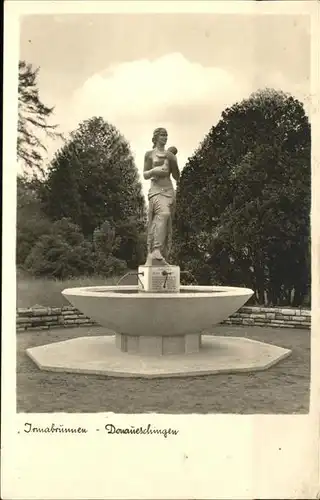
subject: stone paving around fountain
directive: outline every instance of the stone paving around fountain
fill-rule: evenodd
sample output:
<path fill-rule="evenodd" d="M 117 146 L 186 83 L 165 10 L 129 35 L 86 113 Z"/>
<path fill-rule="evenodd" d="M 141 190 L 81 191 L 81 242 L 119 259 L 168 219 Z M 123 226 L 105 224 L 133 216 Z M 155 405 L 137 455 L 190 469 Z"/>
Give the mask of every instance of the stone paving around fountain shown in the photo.
<path fill-rule="evenodd" d="M 79 373 L 121 377 L 153 378 L 172 377 L 183 377 L 222 373 L 250 372 L 264 370 L 290 355 L 291 350 L 246 338 L 203 335 L 200 352 L 185 354 L 174 354 L 162 356 L 155 356 L 136 354 L 129 354 L 118 349 L 115 342 L 115 337 L 110 335 L 84 336 L 84 330 L 81 337 L 27 349 L 27 354 L 37 365 L 41 370 L 59 372 Z"/>

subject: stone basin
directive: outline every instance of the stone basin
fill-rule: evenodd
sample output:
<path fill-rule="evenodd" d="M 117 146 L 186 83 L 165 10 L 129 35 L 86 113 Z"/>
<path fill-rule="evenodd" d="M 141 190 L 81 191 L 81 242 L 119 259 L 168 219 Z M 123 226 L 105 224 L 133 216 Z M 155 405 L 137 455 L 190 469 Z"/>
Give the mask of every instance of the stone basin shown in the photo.
<path fill-rule="evenodd" d="M 198 352 L 201 347 L 201 333 L 226 319 L 244 305 L 253 294 L 251 289 L 236 287 L 210 286 L 180 286 L 180 292 L 164 293 L 157 293 L 143 292 L 133 285 L 109 286 L 87 287 L 65 289 L 61 294 L 77 309 L 100 325 L 115 332 L 115 341 L 117 348 L 123 352 L 155 355 L 193 353 Z"/>

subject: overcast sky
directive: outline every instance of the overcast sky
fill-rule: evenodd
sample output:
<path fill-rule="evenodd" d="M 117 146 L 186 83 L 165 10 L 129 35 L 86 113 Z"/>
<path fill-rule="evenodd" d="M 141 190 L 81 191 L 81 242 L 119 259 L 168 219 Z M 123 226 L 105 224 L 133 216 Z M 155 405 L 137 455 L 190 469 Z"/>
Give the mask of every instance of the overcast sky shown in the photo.
<path fill-rule="evenodd" d="M 169 135 L 168 145 L 176 145 L 179 151 L 179 163 L 181 168 L 209 130 L 219 119 L 224 108 L 248 96 L 252 91 L 269 86 L 288 92 L 307 103 L 309 94 L 310 62 L 310 26 L 308 16 L 219 14 L 114 14 L 27 16 L 21 20 L 20 58 L 40 68 L 39 84 L 41 97 L 45 104 L 56 107 L 54 120 L 64 132 L 72 131 L 82 120 L 98 115 L 117 126 L 130 143 L 140 172 L 143 167 L 143 153 L 150 148 L 153 129 L 159 126 L 167 127 Z M 59 143 L 49 144 L 49 158 L 57 148 Z"/>

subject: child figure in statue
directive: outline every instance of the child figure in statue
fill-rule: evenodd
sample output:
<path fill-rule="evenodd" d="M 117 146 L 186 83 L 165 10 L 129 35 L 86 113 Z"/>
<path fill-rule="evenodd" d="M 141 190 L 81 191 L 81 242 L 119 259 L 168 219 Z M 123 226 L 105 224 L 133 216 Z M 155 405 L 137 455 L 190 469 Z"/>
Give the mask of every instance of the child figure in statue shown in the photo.
<path fill-rule="evenodd" d="M 148 195 L 149 204 L 148 219 L 148 254 L 146 265 L 168 265 L 167 261 L 171 246 L 172 238 L 172 220 L 175 204 L 175 193 L 171 179 L 171 175 L 177 182 L 180 175 L 176 157 L 177 149 L 173 146 L 165 150 L 168 134 L 164 128 L 158 128 L 154 131 L 152 141 L 154 146 L 152 150 L 146 152 L 144 162 L 144 178 L 152 180 Z"/>

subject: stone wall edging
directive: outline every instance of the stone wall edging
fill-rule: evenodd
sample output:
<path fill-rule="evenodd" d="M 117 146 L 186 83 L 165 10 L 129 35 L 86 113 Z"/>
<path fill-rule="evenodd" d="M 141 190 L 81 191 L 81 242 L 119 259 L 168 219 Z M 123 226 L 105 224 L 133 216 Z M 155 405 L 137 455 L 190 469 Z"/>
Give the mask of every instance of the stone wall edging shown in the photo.
<path fill-rule="evenodd" d="M 264 326 L 284 328 L 288 328 L 311 329 L 311 311 L 308 309 L 297 309 L 274 307 L 276 308 L 254 307 L 244 306 L 221 324 L 233 325 L 256 326 Z M 66 328 L 84 326 L 96 326 L 98 325 L 75 308 L 71 306 L 53 307 L 44 307 L 25 308 L 17 308 L 17 331 L 30 330 L 42 330 L 54 328 Z"/>

